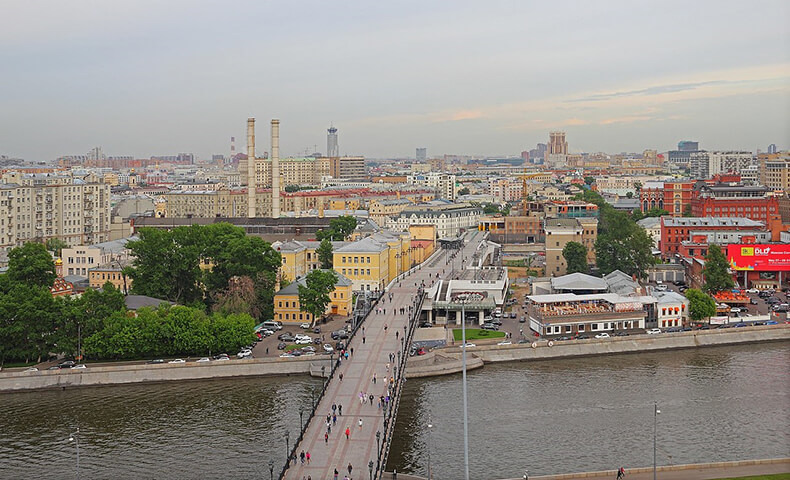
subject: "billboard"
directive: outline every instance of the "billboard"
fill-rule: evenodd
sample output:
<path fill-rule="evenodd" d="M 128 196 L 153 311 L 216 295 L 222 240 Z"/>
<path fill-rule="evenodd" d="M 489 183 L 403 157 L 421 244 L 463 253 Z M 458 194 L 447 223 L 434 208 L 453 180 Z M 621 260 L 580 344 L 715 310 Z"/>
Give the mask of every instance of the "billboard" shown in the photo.
<path fill-rule="evenodd" d="M 749 245 L 739 244 L 730 244 L 727 248 L 727 255 L 728 261 L 732 269 L 740 271 L 748 270 L 757 271 L 790 271 L 790 244 L 753 244 Z"/>

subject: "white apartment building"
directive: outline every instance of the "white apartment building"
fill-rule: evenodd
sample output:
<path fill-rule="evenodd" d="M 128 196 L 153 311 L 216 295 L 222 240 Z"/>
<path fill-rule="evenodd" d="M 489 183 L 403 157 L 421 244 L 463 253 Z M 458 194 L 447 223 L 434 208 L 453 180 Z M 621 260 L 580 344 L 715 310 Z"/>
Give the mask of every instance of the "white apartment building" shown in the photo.
<path fill-rule="evenodd" d="M 90 244 L 110 240 L 110 186 L 99 177 L 92 175 L 79 176 L 52 174 L 25 174 L 13 172 L 4 174 L 0 186 L 0 250 L 5 251 L 30 241 L 41 242 L 54 238 L 64 241 L 68 245 Z"/>
<path fill-rule="evenodd" d="M 488 193 L 498 201 L 503 202 L 517 202 L 522 200 L 523 196 L 523 183 L 518 179 L 512 179 L 506 178 L 504 179 L 495 179 L 489 180 L 488 187 Z"/>
<path fill-rule="evenodd" d="M 83 245 L 74 246 L 69 248 L 64 248 L 61 253 L 63 275 L 76 275 L 88 277 L 90 269 L 102 265 L 111 264 L 126 265 L 130 259 L 129 251 L 126 247 L 126 243 L 131 240 L 137 240 L 137 236 L 124 239 L 99 243 L 87 246 Z"/>
<path fill-rule="evenodd" d="M 443 198 L 451 201 L 455 201 L 457 193 L 456 184 L 456 175 L 452 174 L 440 173 L 434 172 L 426 174 L 409 175 L 407 178 L 407 183 L 413 185 L 418 185 L 430 188 L 436 191 L 439 198 Z"/>
<path fill-rule="evenodd" d="M 692 178 L 701 179 L 709 178 L 719 173 L 736 172 L 740 172 L 746 169 L 752 165 L 756 165 L 756 160 L 752 152 L 746 151 L 701 151 L 697 152 L 692 152 L 690 156 L 690 166 Z"/>
<path fill-rule="evenodd" d="M 417 206 L 403 210 L 397 217 L 392 218 L 387 221 L 386 228 L 398 231 L 408 231 L 410 225 L 436 225 L 438 238 L 455 237 L 464 229 L 477 229 L 480 217 L 482 213 L 482 208 L 463 204 L 457 204 L 435 203 Z"/>

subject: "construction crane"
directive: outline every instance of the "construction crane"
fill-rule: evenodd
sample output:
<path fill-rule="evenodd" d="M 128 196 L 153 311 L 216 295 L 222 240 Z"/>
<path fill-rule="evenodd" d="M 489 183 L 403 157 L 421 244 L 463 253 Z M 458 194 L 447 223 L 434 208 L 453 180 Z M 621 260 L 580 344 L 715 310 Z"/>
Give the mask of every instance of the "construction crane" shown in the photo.
<path fill-rule="evenodd" d="M 522 179 L 522 214 L 527 216 L 528 208 L 527 180 L 534 178 L 541 176 L 545 174 L 544 172 L 530 172 L 525 168 L 523 172 L 514 175 Z"/>

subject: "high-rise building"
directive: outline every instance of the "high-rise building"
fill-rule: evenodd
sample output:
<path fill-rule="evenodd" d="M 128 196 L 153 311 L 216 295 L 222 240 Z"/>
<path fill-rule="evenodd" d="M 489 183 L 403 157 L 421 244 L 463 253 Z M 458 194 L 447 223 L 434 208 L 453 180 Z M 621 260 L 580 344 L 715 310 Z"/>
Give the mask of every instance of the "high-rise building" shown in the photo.
<path fill-rule="evenodd" d="M 427 158 L 427 148 L 423 147 L 420 147 L 416 148 L 416 160 L 421 163 L 425 162 Z"/>
<path fill-rule="evenodd" d="M 340 157 L 339 151 L 337 130 L 334 126 L 330 126 L 330 127 L 327 131 L 327 157 Z"/>
<path fill-rule="evenodd" d="M 784 151 L 782 152 L 762 154 L 758 155 L 759 165 L 759 183 L 773 190 L 782 190 L 790 192 L 790 151 Z"/>
<path fill-rule="evenodd" d="M 717 174 L 731 172 L 740 172 L 748 167 L 756 164 L 753 153 L 746 151 L 699 151 L 690 153 L 690 166 L 692 178 L 699 179 L 707 179 Z"/>
<path fill-rule="evenodd" d="M 556 132 L 550 132 L 550 137 L 549 142 L 547 146 L 547 154 L 560 154 L 567 155 L 568 151 L 568 144 L 565 138 L 565 132 L 554 131 Z"/>
<path fill-rule="evenodd" d="M 770 144 L 767 149 L 767 153 L 770 154 L 776 154 L 777 152 L 777 148 L 776 144 Z"/>
<path fill-rule="evenodd" d="M 699 142 L 695 141 L 680 141 L 678 144 L 678 151 L 685 152 L 699 151 Z"/>

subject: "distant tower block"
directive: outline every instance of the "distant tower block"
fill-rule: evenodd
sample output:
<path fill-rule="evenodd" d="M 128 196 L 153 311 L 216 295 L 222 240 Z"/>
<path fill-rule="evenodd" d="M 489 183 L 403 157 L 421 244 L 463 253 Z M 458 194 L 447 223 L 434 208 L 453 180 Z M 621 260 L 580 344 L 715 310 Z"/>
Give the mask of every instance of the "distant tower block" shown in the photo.
<path fill-rule="evenodd" d="M 280 186 L 279 151 L 279 127 L 280 121 L 277 119 L 271 119 L 271 165 L 272 179 L 271 183 L 272 187 L 272 218 L 280 218 Z"/>
<path fill-rule="evenodd" d="M 327 131 L 328 132 L 327 139 L 327 157 L 339 157 L 338 137 L 336 127 L 331 126 Z"/>
<path fill-rule="evenodd" d="M 248 218 L 256 218 L 256 195 L 255 158 L 255 118 L 248 118 L 247 123 L 247 168 Z"/>
<path fill-rule="evenodd" d="M 556 131 L 554 132 L 550 132 L 550 137 L 547 152 L 549 154 L 559 154 L 568 155 L 568 144 L 565 138 L 565 132 Z"/>
<path fill-rule="evenodd" d="M 230 154 L 229 163 L 233 163 L 234 160 L 236 155 L 235 138 L 236 137 L 232 136 L 230 138 Z"/>
<path fill-rule="evenodd" d="M 416 161 L 419 163 L 425 163 L 427 158 L 427 148 L 423 147 L 420 147 L 416 148 Z"/>

